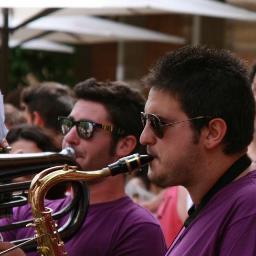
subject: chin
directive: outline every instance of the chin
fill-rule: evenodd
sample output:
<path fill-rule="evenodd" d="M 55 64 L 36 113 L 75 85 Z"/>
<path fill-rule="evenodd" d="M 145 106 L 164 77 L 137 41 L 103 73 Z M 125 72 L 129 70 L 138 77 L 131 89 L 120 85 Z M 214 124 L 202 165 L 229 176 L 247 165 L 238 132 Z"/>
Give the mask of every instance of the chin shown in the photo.
<path fill-rule="evenodd" d="M 170 184 L 169 182 L 168 182 L 166 177 L 160 176 L 157 175 L 150 170 L 149 169 L 148 176 L 149 180 L 156 185 L 160 187 L 165 188 L 171 185 Z"/>

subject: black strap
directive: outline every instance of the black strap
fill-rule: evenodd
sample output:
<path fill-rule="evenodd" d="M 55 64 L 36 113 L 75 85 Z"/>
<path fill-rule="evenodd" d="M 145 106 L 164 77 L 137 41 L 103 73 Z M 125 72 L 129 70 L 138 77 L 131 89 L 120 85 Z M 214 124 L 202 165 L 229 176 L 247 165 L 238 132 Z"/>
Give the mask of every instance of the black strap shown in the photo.
<path fill-rule="evenodd" d="M 251 162 L 251 159 L 246 155 L 244 155 L 235 162 L 233 164 L 218 180 L 210 190 L 205 194 L 200 203 L 196 208 L 194 204 L 188 211 L 189 216 L 184 223 L 185 228 L 186 226 L 187 228 L 190 224 L 196 217 L 201 210 L 218 191 L 231 182 L 237 177 L 246 169 L 250 166 Z"/>

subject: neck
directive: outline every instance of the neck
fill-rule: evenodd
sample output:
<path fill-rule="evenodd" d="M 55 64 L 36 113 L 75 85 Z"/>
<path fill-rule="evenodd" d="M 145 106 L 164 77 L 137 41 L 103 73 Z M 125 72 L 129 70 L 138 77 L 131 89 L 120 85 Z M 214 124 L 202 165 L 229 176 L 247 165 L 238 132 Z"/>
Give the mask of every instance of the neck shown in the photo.
<path fill-rule="evenodd" d="M 124 176 L 122 175 L 116 175 L 118 176 L 113 176 L 105 178 L 97 182 L 89 184 L 90 200 L 90 204 L 103 203 L 117 200 L 125 196 L 124 187 Z"/>
<path fill-rule="evenodd" d="M 191 196 L 192 200 L 195 205 L 199 205 L 201 201 L 204 196 L 214 185 L 219 179 L 220 177 L 224 175 L 224 174 L 232 164 L 238 160 L 244 153 L 229 156 L 221 154 L 220 157 L 216 158 L 210 158 L 214 160 L 209 160 L 204 163 L 204 167 L 200 169 L 200 173 L 197 173 L 197 179 L 194 183 L 189 186 L 187 186 L 187 188 Z M 244 174 L 241 174 L 238 178 Z M 199 180 L 198 177 L 199 177 L 201 178 Z M 218 159 L 218 161 L 215 160 Z"/>

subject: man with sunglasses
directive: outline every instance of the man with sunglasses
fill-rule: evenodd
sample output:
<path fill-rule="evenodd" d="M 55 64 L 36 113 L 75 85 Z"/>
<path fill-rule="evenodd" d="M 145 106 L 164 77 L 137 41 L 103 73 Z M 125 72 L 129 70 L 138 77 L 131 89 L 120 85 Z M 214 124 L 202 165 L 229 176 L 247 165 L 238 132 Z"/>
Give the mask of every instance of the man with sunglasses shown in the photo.
<path fill-rule="evenodd" d="M 238 58 L 223 50 L 216 50 L 203 47 L 192 47 L 188 46 L 167 54 L 158 61 L 143 81 L 150 89 L 144 112 L 141 116 L 144 128 L 139 141 L 147 146 L 147 150 L 154 158 L 150 165 L 148 175 L 151 180 L 160 186 L 165 187 L 179 185 L 186 187 L 189 192 L 194 204 L 189 211 L 189 216 L 180 232 L 166 254 L 166 256 L 227 256 L 256 255 L 256 168 L 247 155 L 247 148 L 253 138 L 255 110 L 254 99 L 245 67 Z"/>
<path fill-rule="evenodd" d="M 63 147 L 73 147 L 77 162 L 83 171 L 88 171 L 101 169 L 123 157 L 141 151 L 142 147 L 139 143 L 139 137 L 143 127 L 141 123 L 140 114 L 144 107 L 145 100 L 138 92 L 119 82 L 98 82 L 94 79 L 89 79 L 76 85 L 74 89 L 77 100 L 69 116 L 59 118 L 61 129 L 64 136 Z M 93 256 L 116 256 L 120 255 L 138 256 L 145 255 L 149 256 L 162 255 L 166 252 L 166 247 L 160 226 L 155 217 L 147 210 L 134 203 L 134 202 L 124 194 L 125 176 L 121 175 L 96 180 L 88 182 L 90 197 L 90 204 L 86 218 L 79 231 L 70 240 L 65 243 L 65 247 L 69 256 L 80 256 L 84 255 Z M 24 229 L 13 234 L 3 234 L 4 238 L 11 240 L 34 236 L 32 229 Z M 65 199 L 49 203 L 50 207 L 56 211 L 63 207 L 70 199 Z M 19 218 L 29 217 L 30 212 L 26 206 L 15 213 L 16 222 Z M 33 252 L 26 255 L 38 255 Z M 63 224 L 64 220 L 59 223 L 59 227 Z"/>

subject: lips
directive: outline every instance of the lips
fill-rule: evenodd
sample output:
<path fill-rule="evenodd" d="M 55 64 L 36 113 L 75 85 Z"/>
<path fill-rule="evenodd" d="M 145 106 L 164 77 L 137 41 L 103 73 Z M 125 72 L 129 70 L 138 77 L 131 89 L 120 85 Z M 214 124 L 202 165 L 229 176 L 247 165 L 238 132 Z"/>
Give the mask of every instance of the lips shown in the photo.
<path fill-rule="evenodd" d="M 79 158 L 84 158 L 84 156 L 78 152 L 75 153 L 76 159 Z"/>
<path fill-rule="evenodd" d="M 72 148 L 74 151 L 74 153 L 75 159 L 83 157 L 83 156 L 76 148 L 72 147 Z"/>
<path fill-rule="evenodd" d="M 147 154 L 152 156 L 154 158 L 157 158 L 157 154 L 152 151 L 153 150 L 147 149 Z M 154 160 L 155 159 L 153 159 L 153 160 Z"/>

